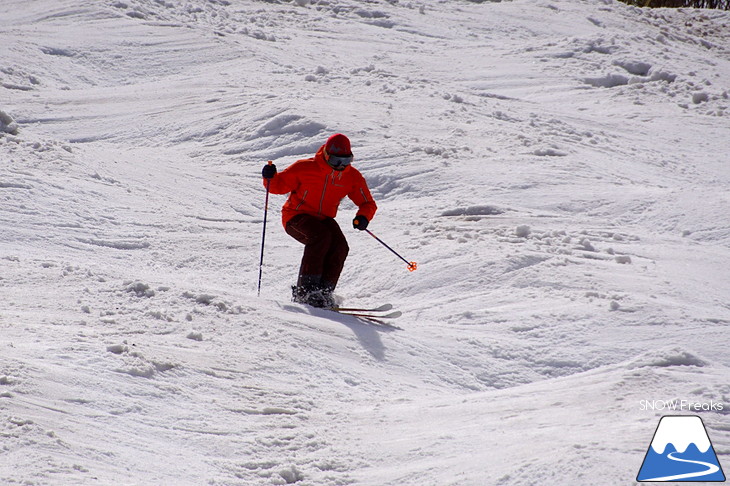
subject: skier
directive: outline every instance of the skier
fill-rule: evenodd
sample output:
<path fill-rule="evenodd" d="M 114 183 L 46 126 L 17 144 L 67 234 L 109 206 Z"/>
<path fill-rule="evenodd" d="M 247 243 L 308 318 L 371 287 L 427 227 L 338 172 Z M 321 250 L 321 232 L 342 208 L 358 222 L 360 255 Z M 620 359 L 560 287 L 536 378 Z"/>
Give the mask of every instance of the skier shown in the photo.
<path fill-rule="evenodd" d="M 347 195 L 359 208 L 353 221 L 354 229 L 365 230 L 377 209 L 366 182 L 360 172 L 352 166 L 353 156 L 349 139 L 340 132 L 329 137 L 325 144 L 321 146 L 313 158 L 298 160 L 279 174 L 275 165 L 270 163 L 262 168 L 263 183 L 273 194 L 290 194 L 282 209 L 282 222 L 287 233 L 305 246 L 296 286 L 292 287 L 293 301 L 305 303 L 315 307 L 326 308 L 335 306 L 333 294 L 349 251 L 349 246 L 335 218 L 341 200 Z"/>

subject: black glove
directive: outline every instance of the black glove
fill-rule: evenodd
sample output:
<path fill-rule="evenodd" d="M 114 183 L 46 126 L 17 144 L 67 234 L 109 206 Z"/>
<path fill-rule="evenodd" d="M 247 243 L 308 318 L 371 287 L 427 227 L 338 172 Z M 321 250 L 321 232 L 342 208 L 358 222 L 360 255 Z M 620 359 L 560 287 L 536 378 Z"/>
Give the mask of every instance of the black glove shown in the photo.
<path fill-rule="evenodd" d="M 368 219 L 363 215 L 359 215 L 354 218 L 353 222 L 353 226 L 355 229 L 362 230 L 366 230 L 369 223 Z"/>
<path fill-rule="evenodd" d="M 276 174 L 277 174 L 277 170 L 276 165 L 272 164 L 268 164 L 263 167 L 262 172 L 262 177 L 266 179 L 273 179 Z"/>

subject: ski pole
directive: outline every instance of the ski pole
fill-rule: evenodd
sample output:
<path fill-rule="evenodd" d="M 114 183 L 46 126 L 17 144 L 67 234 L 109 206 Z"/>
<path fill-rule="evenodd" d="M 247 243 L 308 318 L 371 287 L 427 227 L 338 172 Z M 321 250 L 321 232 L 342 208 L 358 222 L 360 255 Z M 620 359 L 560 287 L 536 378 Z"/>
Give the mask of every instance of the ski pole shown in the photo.
<path fill-rule="evenodd" d="M 365 229 L 366 232 L 374 238 L 386 248 L 389 250 L 399 258 L 405 262 L 409 271 L 412 272 L 416 270 L 417 266 L 416 262 L 410 262 L 403 257 L 394 250 L 388 245 L 384 242 L 368 229 Z"/>
<path fill-rule="evenodd" d="M 271 179 L 267 179 L 265 203 L 263 223 L 263 228 L 260 260 L 258 282 L 258 288 L 257 295 L 260 296 L 262 276 L 264 253 L 265 238 L 266 232 L 267 218 L 270 188 Z M 269 160 L 267 165 L 272 165 L 273 161 Z"/>

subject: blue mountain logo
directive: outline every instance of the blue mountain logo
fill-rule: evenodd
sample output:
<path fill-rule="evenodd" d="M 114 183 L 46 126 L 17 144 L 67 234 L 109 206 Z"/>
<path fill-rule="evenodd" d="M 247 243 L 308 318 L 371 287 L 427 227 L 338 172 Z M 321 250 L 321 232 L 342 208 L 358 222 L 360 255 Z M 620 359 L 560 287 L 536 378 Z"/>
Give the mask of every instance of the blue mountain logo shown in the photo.
<path fill-rule="evenodd" d="M 703 482 L 724 482 L 726 479 L 701 418 L 697 416 L 664 416 L 660 421 L 637 477 L 638 482 L 682 482 L 686 481 Z"/>

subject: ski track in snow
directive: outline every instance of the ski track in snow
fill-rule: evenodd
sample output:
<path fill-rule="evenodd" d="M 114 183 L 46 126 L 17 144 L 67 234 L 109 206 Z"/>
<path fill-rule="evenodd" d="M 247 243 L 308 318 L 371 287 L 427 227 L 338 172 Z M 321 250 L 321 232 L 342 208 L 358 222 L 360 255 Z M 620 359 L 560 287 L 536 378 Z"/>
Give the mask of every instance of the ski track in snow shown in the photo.
<path fill-rule="evenodd" d="M 640 411 L 639 400 L 675 398 L 728 403 L 730 195 L 730 13 L 717 11 L 639 9 L 608 1 L 492 2 L 160 0 L 5 0 L 0 8 L 0 330 L 0 480 L 2 484 L 348 485 L 612 485 L 633 482 L 660 412 Z M 270 159 L 281 168 L 312 153 L 336 130 L 348 134 L 380 210 L 369 228 L 419 267 L 414 273 L 371 239 L 349 230 L 354 207 L 345 200 L 338 216 L 352 249 L 338 289 L 348 306 L 395 304 L 400 331 L 367 325 L 351 317 L 313 311 L 287 302 L 301 251 L 278 224 L 282 197 L 271 196 L 261 298 L 255 296 L 264 201 L 259 168 Z M 730 447 L 726 412 L 705 412 L 704 419 L 722 463 Z"/>

